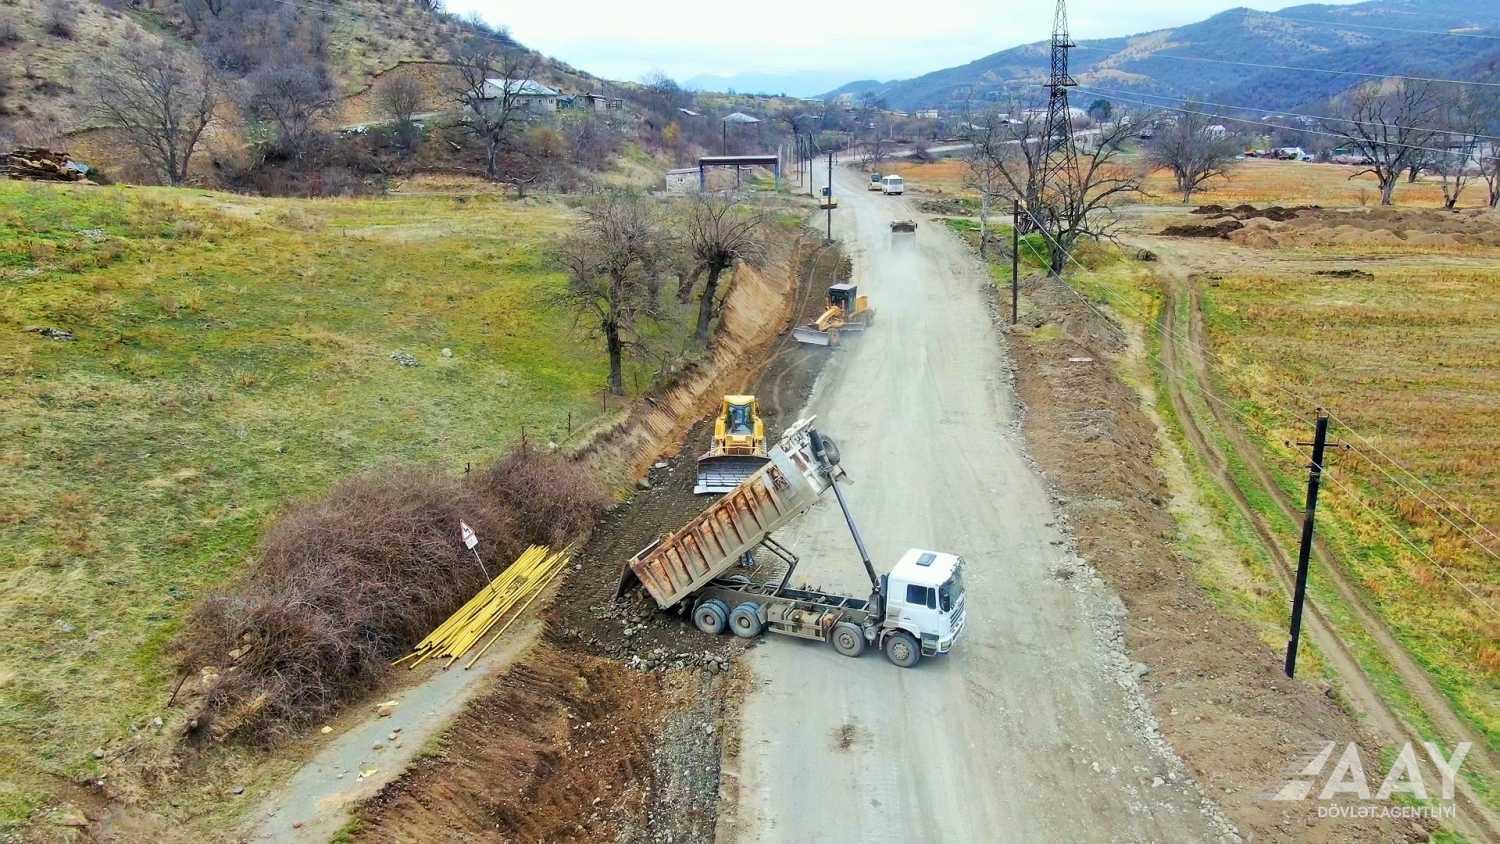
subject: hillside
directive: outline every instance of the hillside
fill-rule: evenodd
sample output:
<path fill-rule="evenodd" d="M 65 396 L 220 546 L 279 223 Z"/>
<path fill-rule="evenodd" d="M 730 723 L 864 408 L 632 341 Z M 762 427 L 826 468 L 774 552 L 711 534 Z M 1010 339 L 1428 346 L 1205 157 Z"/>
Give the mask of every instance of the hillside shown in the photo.
<path fill-rule="evenodd" d="M 1073 55 L 1072 73 L 1082 86 L 1177 97 L 1192 96 L 1271 109 L 1294 107 L 1347 88 L 1355 77 L 1287 70 L 1249 68 L 1232 62 L 1320 68 L 1367 73 L 1450 77 L 1500 51 L 1500 42 L 1487 38 L 1451 37 L 1443 32 L 1500 33 L 1500 6 L 1440 0 L 1373 0 L 1348 6 L 1303 5 L 1271 14 L 1238 8 L 1190 25 L 1115 38 L 1080 41 Z M 1035 84 L 1045 78 L 1049 56 L 1046 40 L 1001 51 L 972 62 L 910 79 L 877 84 L 855 83 L 832 91 L 826 96 L 874 94 L 894 108 L 944 107 L 961 108 L 966 102 L 1035 93 Z"/>
<path fill-rule="evenodd" d="M 167 648 L 192 600 L 243 568 L 266 521 L 286 506 L 366 467 L 398 461 L 431 461 L 459 472 L 504 452 L 522 436 L 561 442 L 599 416 L 606 364 L 602 345 L 551 300 L 564 281 L 547 252 L 576 219 L 562 203 L 500 200 L 492 196 L 325 200 L 261 199 L 185 189 L 32 185 L 0 182 L 0 460 L 6 480 L 0 515 L 0 569 L 6 573 L 0 632 L 0 840 L 65 780 L 100 771 L 92 749 L 117 741 L 159 712 L 173 681 Z M 647 327 L 653 357 L 629 363 L 627 387 L 651 385 L 660 359 L 681 349 L 685 321 L 676 319 Z M 692 308 L 666 296 L 672 317 Z"/>

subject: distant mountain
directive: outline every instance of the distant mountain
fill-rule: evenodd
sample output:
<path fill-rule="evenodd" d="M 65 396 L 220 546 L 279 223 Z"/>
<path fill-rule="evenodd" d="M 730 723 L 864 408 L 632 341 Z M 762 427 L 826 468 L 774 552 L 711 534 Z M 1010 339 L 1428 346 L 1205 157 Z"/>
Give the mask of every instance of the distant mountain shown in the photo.
<path fill-rule="evenodd" d="M 1351 5 L 1306 4 L 1269 13 L 1237 8 L 1185 26 L 1114 38 L 1081 41 L 1072 54 L 1071 72 L 1084 89 L 1193 98 L 1270 109 L 1285 109 L 1318 100 L 1356 84 L 1361 77 L 1223 63 L 1230 62 L 1449 78 L 1500 56 L 1500 42 L 1492 38 L 1453 37 L 1446 32 L 1500 35 L 1500 3 L 1489 0 L 1372 0 Z M 893 108 L 952 107 L 1017 95 L 1036 96 L 1048 72 L 1048 41 L 1040 41 L 998 52 L 972 62 L 910 79 L 877 84 L 855 83 L 830 91 L 825 96 L 874 94 Z M 1096 95 L 1079 92 L 1078 99 L 1094 99 Z"/>
<path fill-rule="evenodd" d="M 876 81 L 852 82 L 858 74 L 810 71 L 784 74 L 750 73 L 722 74 L 709 74 L 692 77 L 683 83 L 685 88 L 698 91 L 735 92 L 753 94 L 782 94 L 798 97 L 811 97 L 834 86 L 862 85 L 879 85 Z"/>

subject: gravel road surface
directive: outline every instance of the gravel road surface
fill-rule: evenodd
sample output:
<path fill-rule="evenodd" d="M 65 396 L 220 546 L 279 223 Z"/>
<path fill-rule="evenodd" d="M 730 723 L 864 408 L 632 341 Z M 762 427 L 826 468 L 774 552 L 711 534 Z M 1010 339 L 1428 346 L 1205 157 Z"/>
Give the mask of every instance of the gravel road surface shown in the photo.
<path fill-rule="evenodd" d="M 854 255 L 854 278 L 877 311 L 872 331 L 833 351 L 806 408 L 838 442 L 853 483 L 846 491 L 879 571 L 887 570 L 908 546 L 957 552 L 967 559 L 968 623 L 954 654 L 902 671 L 872 650 L 854 661 L 823 645 L 780 637 L 757 644 L 747 659 L 755 677 L 743 713 L 734 803 L 721 818 L 719 838 L 726 841 L 1206 841 L 1235 836 L 1159 736 L 1134 679 L 1139 669 L 1118 648 L 1124 609 L 1073 551 L 1043 481 L 1024 455 L 1005 352 L 991 318 L 983 268 L 960 241 L 937 223 L 923 220 L 913 243 L 892 247 L 889 220 L 919 216 L 907 200 L 865 191 L 863 175 L 837 170 L 834 233 Z M 796 581 L 863 596 L 870 590 L 835 502 L 828 496 L 781 536 L 803 559 Z"/>

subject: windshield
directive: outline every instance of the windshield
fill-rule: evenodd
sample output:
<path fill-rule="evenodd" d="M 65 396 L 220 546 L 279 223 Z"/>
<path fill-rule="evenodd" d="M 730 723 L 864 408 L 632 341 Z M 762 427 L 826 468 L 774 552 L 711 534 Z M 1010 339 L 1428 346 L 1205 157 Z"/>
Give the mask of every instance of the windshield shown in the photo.
<path fill-rule="evenodd" d="M 943 612 L 950 612 L 958 600 L 964 593 L 961 568 L 956 568 L 952 576 L 939 587 L 939 597 L 940 607 Z"/>
<path fill-rule="evenodd" d="M 730 405 L 727 422 L 728 433 L 736 435 L 753 434 L 750 409 L 749 405 Z"/>

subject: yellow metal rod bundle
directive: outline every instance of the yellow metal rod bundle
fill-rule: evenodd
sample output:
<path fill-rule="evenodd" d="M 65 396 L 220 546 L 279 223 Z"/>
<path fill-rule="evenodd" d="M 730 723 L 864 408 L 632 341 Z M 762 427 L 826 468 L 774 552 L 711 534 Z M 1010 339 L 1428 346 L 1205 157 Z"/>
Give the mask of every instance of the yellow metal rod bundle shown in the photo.
<path fill-rule="evenodd" d="M 503 620 L 503 624 L 465 667 L 469 668 L 522 613 L 571 559 L 572 547 L 555 552 L 544 546 L 532 546 L 416 646 L 411 654 L 397 660 L 396 664 L 410 660 L 412 669 L 430 657 L 448 658 L 448 667 L 462 657 L 481 639 Z"/>

